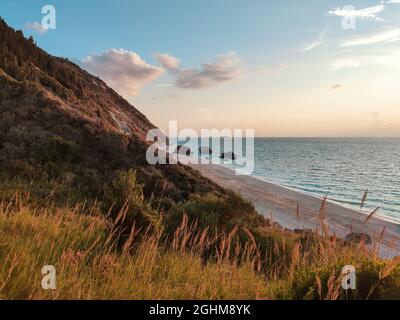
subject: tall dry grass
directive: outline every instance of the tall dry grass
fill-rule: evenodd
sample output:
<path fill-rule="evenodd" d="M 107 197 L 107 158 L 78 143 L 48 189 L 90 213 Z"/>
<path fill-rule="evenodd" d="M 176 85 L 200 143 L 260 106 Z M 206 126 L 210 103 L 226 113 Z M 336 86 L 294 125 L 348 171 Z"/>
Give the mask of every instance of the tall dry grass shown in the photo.
<path fill-rule="evenodd" d="M 248 228 L 236 226 L 219 232 L 200 227 L 185 216 L 173 235 L 167 237 L 161 229 L 144 229 L 133 224 L 130 230 L 121 230 L 119 221 L 123 219 L 124 213 L 123 209 L 114 221 L 108 220 L 99 207 L 79 204 L 71 208 L 60 208 L 50 203 L 28 201 L 29 195 L 16 193 L 10 200 L 0 202 L 0 299 L 350 299 L 400 298 L 400 272 L 398 260 L 386 261 L 370 255 L 361 248 L 345 245 L 335 238 L 325 233 L 323 237 L 308 234 L 294 235 L 272 227 L 262 229 L 263 238 L 256 237 Z M 341 288 L 341 268 L 349 264 L 355 266 L 357 271 L 358 289 L 350 294 Z M 57 273 L 57 289 L 44 291 L 41 286 L 42 275 L 41 270 L 44 265 L 54 265 Z"/>
<path fill-rule="evenodd" d="M 0 298 L 5 299 L 260 299 L 268 297 L 263 276 L 254 272 L 254 258 L 242 259 L 240 265 L 234 262 L 235 256 L 231 241 L 234 232 L 208 237 L 207 230 L 199 231 L 194 225 L 189 226 L 186 218 L 170 241 L 164 241 L 161 232 L 152 233 L 132 227 L 130 234 L 121 247 L 118 243 L 119 231 L 115 223 L 106 220 L 97 207 L 86 208 L 82 205 L 78 205 L 71 209 L 58 208 L 53 206 L 43 207 L 26 203 L 17 194 L 10 203 L 0 203 L 0 294 Z M 56 269 L 57 290 L 43 290 L 41 286 L 42 275 L 41 270 L 44 265 L 54 265 Z M 205 252 L 212 246 L 218 247 L 218 255 L 215 261 L 209 263 L 205 259 Z"/>

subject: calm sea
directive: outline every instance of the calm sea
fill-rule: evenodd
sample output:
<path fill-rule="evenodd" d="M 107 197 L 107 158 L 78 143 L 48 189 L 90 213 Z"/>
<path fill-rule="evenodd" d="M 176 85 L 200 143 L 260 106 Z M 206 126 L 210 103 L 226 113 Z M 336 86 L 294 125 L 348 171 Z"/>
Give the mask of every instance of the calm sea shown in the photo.
<path fill-rule="evenodd" d="M 371 210 L 380 207 L 380 214 L 400 222 L 400 138 L 256 138 L 255 143 L 255 168 L 254 175 L 261 178 L 308 193 L 319 196 L 327 195 L 331 199 L 354 208 L 359 208 L 361 199 L 364 193 L 368 188 L 368 195 L 365 208 Z"/>
<path fill-rule="evenodd" d="M 370 211 L 380 206 L 379 215 L 400 222 L 400 138 L 255 138 L 255 169 L 253 175 L 258 178 L 296 189 L 303 192 L 322 197 L 327 194 L 329 198 L 346 206 L 359 209 L 361 197 L 368 188 L 368 197 L 366 202 L 365 209 Z"/>

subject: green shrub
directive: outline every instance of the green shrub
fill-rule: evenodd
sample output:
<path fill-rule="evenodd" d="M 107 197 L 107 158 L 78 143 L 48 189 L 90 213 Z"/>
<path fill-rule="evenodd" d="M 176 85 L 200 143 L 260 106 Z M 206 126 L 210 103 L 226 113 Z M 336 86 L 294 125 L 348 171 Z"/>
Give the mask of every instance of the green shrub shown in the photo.
<path fill-rule="evenodd" d="M 150 206 L 145 200 L 143 192 L 143 187 L 137 180 L 136 171 L 131 169 L 126 171 L 117 171 L 114 179 L 110 187 L 106 193 L 106 199 L 105 204 L 106 208 L 112 207 L 111 212 L 114 219 L 118 218 L 120 222 L 128 227 L 132 227 L 135 223 L 136 226 L 149 226 L 156 227 L 159 222 L 159 215 Z"/>
<path fill-rule="evenodd" d="M 165 224 L 168 230 L 174 230 L 182 219 L 183 215 L 187 215 L 192 222 L 196 221 L 200 227 L 205 227 L 207 226 L 211 229 L 228 229 L 236 225 L 247 225 L 247 227 L 254 225 L 253 222 L 257 222 L 260 217 L 256 212 L 253 205 L 232 192 L 228 192 L 224 195 L 217 196 L 217 195 L 210 193 L 203 195 L 195 194 L 187 201 L 170 209 L 165 218 Z"/>
<path fill-rule="evenodd" d="M 44 163 L 49 162 L 53 162 L 59 164 L 65 163 L 76 162 L 78 158 L 78 151 L 76 146 L 74 142 L 70 141 L 58 136 L 48 138 L 40 153 L 37 154 L 38 158 Z"/>

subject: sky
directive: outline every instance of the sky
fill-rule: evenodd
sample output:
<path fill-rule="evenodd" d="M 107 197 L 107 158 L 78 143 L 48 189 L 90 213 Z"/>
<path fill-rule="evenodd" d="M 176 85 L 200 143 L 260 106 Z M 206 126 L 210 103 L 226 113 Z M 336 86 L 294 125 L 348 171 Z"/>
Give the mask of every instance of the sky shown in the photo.
<path fill-rule="evenodd" d="M 33 36 L 39 46 L 51 54 L 71 59 L 90 72 L 99 76 L 149 118 L 155 124 L 167 132 L 169 121 L 176 120 L 180 129 L 254 129 L 256 136 L 270 137 L 375 136 L 400 136 L 400 0 L 350 0 L 342 1 L 312 0 L 302 1 L 282 0 L 278 1 L 256 0 L 87 0 L 83 1 L 71 0 L 0 0 L 0 15 L 11 26 Z M 49 12 L 41 13 L 44 5 L 52 5 L 55 9 L 55 29 L 46 27 L 41 21 Z"/>

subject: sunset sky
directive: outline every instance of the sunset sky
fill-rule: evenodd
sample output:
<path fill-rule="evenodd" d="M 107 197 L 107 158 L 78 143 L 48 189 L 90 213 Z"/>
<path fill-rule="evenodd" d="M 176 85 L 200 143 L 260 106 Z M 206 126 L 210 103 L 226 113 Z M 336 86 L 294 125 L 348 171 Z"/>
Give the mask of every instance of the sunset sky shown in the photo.
<path fill-rule="evenodd" d="M 169 120 L 178 120 L 180 128 L 254 128 L 257 136 L 400 136 L 400 0 L 338 1 L 309 0 L 305 1 L 227 0 L 148 0 L 144 1 L 112 0 L 61 1 L 0 0 L 0 14 L 12 27 L 23 30 L 25 35 L 33 35 L 39 46 L 54 55 L 67 57 L 103 79 L 162 129 L 166 129 Z M 51 4 L 56 8 L 56 30 L 45 30 L 42 26 L 42 5 Z"/>

